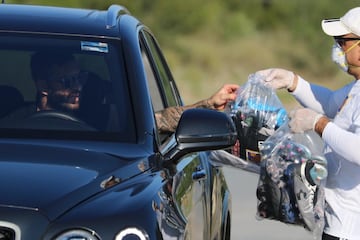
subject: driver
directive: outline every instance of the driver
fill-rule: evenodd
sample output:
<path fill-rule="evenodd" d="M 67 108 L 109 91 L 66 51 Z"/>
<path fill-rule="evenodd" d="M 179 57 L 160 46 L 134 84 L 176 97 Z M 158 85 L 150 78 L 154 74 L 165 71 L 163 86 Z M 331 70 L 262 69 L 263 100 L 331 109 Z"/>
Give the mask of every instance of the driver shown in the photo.
<path fill-rule="evenodd" d="M 37 89 L 37 94 L 36 111 L 51 110 L 53 109 L 72 113 L 76 113 L 80 106 L 81 89 L 87 80 L 87 72 L 82 72 L 75 58 L 70 54 L 60 52 L 56 53 L 39 52 L 32 55 L 31 64 L 32 76 Z"/>

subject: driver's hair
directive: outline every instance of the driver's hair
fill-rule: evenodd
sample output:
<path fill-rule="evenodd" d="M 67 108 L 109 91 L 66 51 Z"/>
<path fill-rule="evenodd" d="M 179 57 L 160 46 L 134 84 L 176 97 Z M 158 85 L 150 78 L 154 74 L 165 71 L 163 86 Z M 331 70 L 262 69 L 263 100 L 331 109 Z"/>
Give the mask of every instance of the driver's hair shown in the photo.
<path fill-rule="evenodd" d="M 49 77 L 51 68 L 56 65 L 62 65 L 70 61 L 74 61 L 75 59 L 73 55 L 65 52 L 55 51 L 51 51 L 42 50 L 44 51 L 35 52 L 31 57 L 31 63 L 30 63 L 32 78 L 35 81 L 39 79 L 46 79 Z"/>

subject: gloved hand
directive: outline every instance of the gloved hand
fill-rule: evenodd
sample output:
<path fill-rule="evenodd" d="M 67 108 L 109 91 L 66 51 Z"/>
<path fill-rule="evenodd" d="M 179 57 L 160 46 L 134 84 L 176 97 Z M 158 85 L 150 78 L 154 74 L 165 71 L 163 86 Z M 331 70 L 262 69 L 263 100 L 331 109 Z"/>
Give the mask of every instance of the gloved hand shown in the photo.
<path fill-rule="evenodd" d="M 292 132 L 297 133 L 302 133 L 305 131 L 310 130 L 314 130 L 315 126 L 317 122 L 323 115 L 312 110 L 307 108 L 299 108 L 301 109 L 292 110 L 289 114 L 290 121 L 289 122 L 289 126 Z"/>
<path fill-rule="evenodd" d="M 259 74 L 265 77 L 264 80 L 265 85 L 270 87 L 274 89 L 280 89 L 284 88 L 288 89 L 291 88 L 294 82 L 295 74 L 292 72 L 284 69 L 276 68 L 271 68 L 269 69 L 261 70 L 256 72 L 255 74 Z"/>

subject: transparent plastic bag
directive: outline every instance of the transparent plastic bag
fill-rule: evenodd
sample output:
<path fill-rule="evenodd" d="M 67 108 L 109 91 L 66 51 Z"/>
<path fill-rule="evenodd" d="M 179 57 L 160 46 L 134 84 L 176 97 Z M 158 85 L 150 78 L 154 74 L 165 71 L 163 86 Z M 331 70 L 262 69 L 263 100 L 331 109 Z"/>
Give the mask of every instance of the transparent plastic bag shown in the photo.
<path fill-rule="evenodd" d="M 310 131 L 300 134 L 292 133 L 287 125 L 283 125 L 271 136 L 263 143 L 260 149 L 262 160 L 260 166 L 260 174 L 257 191 L 258 206 L 257 207 L 257 216 L 261 218 L 277 220 L 286 223 L 304 226 L 308 230 L 314 233 L 317 237 L 321 235 L 324 224 L 324 187 L 327 176 L 327 162 L 322 152 L 323 148 L 323 141 L 314 131 Z"/>
<path fill-rule="evenodd" d="M 259 164 L 261 159 L 259 151 L 260 145 L 270 136 L 274 133 L 277 128 L 288 122 L 287 112 L 273 89 L 263 84 L 263 76 L 258 74 L 250 74 L 247 82 L 239 89 L 236 100 L 229 105 L 226 111 L 233 120 L 236 126 L 238 135 L 238 140 L 232 150 L 232 154 L 244 160 Z"/>

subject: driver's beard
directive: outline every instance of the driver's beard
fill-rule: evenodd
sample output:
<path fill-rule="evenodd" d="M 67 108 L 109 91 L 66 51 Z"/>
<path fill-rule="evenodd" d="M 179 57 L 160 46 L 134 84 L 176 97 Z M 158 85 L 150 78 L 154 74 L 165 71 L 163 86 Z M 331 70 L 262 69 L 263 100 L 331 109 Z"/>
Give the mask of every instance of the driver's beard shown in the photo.
<path fill-rule="evenodd" d="M 72 103 L 69 99 L 69 95 L 63 92 L 59 92 L 61 91 L 48 95 L 47 104 L 49 109 L 58 110 L 68 112 L 72 112 L 76 113 L 78 111 L 79 107 L 79 103 Z"/>

